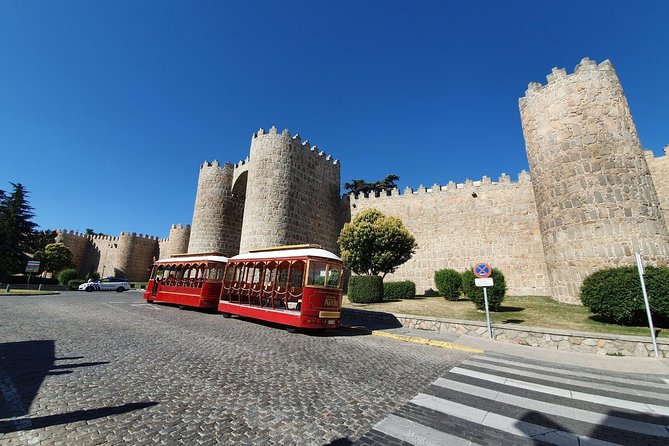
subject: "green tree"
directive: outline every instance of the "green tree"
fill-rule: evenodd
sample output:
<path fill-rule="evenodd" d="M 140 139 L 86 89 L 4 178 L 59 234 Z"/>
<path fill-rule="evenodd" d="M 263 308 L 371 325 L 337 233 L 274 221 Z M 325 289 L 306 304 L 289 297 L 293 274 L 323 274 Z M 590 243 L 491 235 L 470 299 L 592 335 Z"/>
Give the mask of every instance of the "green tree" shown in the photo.
<path fill-rule="evenodd" d="M 56 231 L 50 230 L 40 230 L 38 231 L 34 231 L 32 237 L 32 249 L 34 252 L 43 251 L 46 247 L 48 245 L 56 242 Z"/>
<path fill-rule="evenodd" d="M 358 274 L 385 276 L 393 272 L 401 265 L 410 259 L 415 252 L 417 245 L 415 239 L 404 226 L 399 218 L 386 216 L 376 209 L 365 209 L 352 222 L 345 224 L 338 241 L 343 260 L 349 269 Z"/>
<path fill-rule="evenodd" d="M 4 191 L 0 191 L 0 276 L 3 277 L 9 274 L 23 271 L 29 258 L 28 253 L 32 252 L 33 240 L 33 231 L 38 225 L 31 220 L 34 216 L 33 209 L 27 199 L 29 193 L 21 183 L 10 183 L 14 189 L 9 195 Z"/>
<path fill-rule="evenodd" d="M 400 177 L 394 174 L 390 174 L 382 180 L 371 183 L 361 179 L 355 179 L 348 183 L 344 183 L 344 188 L 350 192 L 348 193 L 353 193 L 357 196 L 361 193 L 366 195 L 373 192 L 377 195 L 382 192 L 388 192 L 397 187 L 396 183 Z"/>
<path fill-rule="evenodd" d="M 34 259 L 41 261 L 41 268 L 45 271 L 53 273 L 54 275 L 67 268 L 75 266 L 74 264 L 70 250 L 62 243 L 58 242 L 59 243 L 52 243 L 46 246 L 44 251 L 35 252 Z"/>

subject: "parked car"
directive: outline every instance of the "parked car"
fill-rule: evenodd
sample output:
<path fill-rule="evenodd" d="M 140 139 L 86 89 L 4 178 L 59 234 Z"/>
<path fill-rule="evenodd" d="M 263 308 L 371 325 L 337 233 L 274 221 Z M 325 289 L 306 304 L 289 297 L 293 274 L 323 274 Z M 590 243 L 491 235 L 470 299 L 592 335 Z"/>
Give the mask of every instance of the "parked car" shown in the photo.
<path fill-rule="evenodd" d="M 126 278 L 107 277 L 97 280 L 90 281 L 80 285 L 77 290 L 90 292 L 95 291 L 114 291 L 121 292 L 131 289 L 130 284 Z"/>

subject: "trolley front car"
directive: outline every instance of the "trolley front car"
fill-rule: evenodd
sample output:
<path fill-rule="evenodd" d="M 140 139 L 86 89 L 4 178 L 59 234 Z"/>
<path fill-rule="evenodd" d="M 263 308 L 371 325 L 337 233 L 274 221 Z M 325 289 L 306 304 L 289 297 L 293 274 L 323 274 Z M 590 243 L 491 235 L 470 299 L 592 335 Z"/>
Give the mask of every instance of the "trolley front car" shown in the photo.
<path fill-rule="evenodd" d="M 222 286 L 222 280 L 227 258 L 217 253 L 208 253 L 206 254 L 185 254 L 159 260 L 154 263 L 150 279 L 144 297 L 148 303 L 158 302 L 176 304 L 182 307 L 190 307 L 208 309 L 216 309 Z"/>
<path fill-rule="evenodd" d="M 297 328 L 315 329 L 334 328 L 339 325 L 341 315 L 343 262 L 338 256 L 315 245 L 296 245 L 258 250 L 232 257 L 227 262 L 218 309 L 225 316 L 236 315 L 273 322 Z"/>

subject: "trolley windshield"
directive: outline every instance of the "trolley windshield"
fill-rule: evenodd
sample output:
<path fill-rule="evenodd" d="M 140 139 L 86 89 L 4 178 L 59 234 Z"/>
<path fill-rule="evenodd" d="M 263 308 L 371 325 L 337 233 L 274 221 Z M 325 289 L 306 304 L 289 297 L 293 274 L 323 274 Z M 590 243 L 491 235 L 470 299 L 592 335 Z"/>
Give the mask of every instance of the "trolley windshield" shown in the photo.
<path fill-rule="evenodd" d="M 307 286 L 315 286 L 331 288 L 341 288 L 342 269 L 341 265 L 318 260 L 310 260 L 308 264 Z"/>

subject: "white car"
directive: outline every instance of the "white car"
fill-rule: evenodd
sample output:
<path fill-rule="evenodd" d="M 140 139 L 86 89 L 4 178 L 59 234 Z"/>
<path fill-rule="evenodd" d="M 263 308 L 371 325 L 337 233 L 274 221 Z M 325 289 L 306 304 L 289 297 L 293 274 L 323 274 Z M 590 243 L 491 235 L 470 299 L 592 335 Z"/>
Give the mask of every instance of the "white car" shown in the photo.
<path fill-rule="evenodd" d="M 89 292 L 96 291 L 113 291 L 122 292 L 131 289 L 127 279 L 123 278 L 108 277 L 97 280 L 91 281 L 80 285 L 78 288 L 79 291 L 85 291 Z"/>

